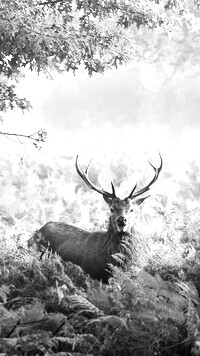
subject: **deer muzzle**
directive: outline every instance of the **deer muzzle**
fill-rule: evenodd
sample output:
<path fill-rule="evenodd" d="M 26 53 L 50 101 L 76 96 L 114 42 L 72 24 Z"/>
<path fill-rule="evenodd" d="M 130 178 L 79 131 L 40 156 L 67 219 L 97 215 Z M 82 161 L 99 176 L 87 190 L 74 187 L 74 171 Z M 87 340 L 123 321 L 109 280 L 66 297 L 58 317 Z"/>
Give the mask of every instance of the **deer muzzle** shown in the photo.
<path fill-rule="evenodd" d="M 116 225 L 117 229 L 119 232 L 124 231 L 126 231 L 127 221 L 125 217 L 123 216 L 118 216 L 116 219 Z"/>

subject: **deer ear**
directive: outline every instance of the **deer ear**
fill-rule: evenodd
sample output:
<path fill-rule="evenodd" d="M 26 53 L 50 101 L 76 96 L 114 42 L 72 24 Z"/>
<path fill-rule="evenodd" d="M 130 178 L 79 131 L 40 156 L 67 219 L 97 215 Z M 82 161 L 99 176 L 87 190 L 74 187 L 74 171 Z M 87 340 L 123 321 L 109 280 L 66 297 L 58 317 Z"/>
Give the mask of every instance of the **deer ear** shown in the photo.
<path fill-rule="evenodd" d="M 112 198 L 108 197 L 105 195 L 103 195 L 103 197 L 106 203 L 110 206 L 112 202 Z"/>
<path fill-rule="evenodd" d="M 143 203 L 145 199 L 146 199 L 151 195 L 144 197 L 137 200 L 136 201 L 135 203 L 138 205 L 142 204 Z"/>

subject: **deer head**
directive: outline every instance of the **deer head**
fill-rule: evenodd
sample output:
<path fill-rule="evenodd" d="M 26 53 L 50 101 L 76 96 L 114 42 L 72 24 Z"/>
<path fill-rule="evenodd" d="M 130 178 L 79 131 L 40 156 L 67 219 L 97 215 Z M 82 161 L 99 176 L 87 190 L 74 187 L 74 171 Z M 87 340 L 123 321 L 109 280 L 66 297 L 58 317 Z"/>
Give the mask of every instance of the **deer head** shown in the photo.
<path fill-rule="evenodd" d="M 154 165 L 149 161 L 148 161 L 154 171 L 154 176 L 152 180 L 143 188 L 137 191 L 136 192 L 137 183 L 134 187 L 129 195 L 125 198 L 121 199 L 116 196 L 115 189 L 113 184 L 111 181 L 112 194 L 98 187 L 92 182 L 88 176 L 88 172 L 91 161 L 89 163 L 85 171 L 80 168 L 78 162 L 78 154 L 76 160 L 76 169 L 78 173 L 83 180 L 87 185 L 90 188 L 101 194 L 108 205 L 111 212 L 110 220 L 113 230 L 119 232 L 126 232 L 129 228 L 129 223 L 130 219 L 129 218 L 130 214 L 134 211 L 135 206 L 140 205 L 145 199 L 149 197 L 149 195 L 144 197 L 137 199 L 141 195 L 147 192 L 150 188 L 156 181 L 161 171 L 163 162 L 160 153 L 159 154 L 160 160 L 160 164 L 158 168 L 154 167 Z"/>

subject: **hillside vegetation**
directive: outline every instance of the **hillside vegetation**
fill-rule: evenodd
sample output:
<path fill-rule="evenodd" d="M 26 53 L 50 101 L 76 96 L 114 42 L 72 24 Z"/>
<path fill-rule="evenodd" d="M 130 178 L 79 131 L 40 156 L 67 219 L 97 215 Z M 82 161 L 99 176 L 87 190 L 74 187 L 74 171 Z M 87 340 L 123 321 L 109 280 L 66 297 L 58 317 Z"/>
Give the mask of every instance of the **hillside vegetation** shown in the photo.
<path fill-rule="evenodd" d="M 199 307 L 200 281 L 200 208 L 199 204 L 200 192 L 200 170 L 198 162 L 190 161 L 185 164 L 181 177 L 177 177 L 166 162 L 161 176 L 150 198 L 133 213 L 134 236 L 133 263 L 126 273 L 115 267 L 108 286 L 90 279 L 79 267 L 67 262 L 62 262 L 58 255 L 45 254 L 41 260 L 35 250 L 29 251 L 27 247 L 27 240 L 35 230 L 51 220 L 65 221 L 90 230 L 105 229 L 109 213 L 101 196 L 89 190 L 77 175 L 74 165 L 74 157 L 66 156 L 54 158 L 46 162 L 25 158 L 22 164 L 13 156 L 1 160 L 0 186 L 1 192 L 0 257 L 0 355 L 73 355 L 132 356 L 175 355 L 200 355 Z M 138 163 L 134 166 L 128 158 L 116 155 L 115 163 L 109 164 L 97 160 L 91 171 L 92 180 L 98 184 L 109 184 L 111 173 L 118 194 L 122 197 L 130 193 L 136 175 L 139 185 L 145 184 L 150 178 L 152 173 L 151 168 L 145 168 Z"/>

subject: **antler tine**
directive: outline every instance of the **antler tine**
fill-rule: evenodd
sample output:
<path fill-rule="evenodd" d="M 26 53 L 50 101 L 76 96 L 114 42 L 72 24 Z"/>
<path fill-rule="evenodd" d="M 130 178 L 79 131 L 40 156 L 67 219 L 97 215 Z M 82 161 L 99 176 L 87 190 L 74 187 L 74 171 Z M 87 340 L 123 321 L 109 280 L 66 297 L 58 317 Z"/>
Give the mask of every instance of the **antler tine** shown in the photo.
<path fill-rule="evenodd" d="M 131 192 L 127 198 L 132 198 L 132 194 L 133 194 L 137 186 L 137 182 Z"/>
<path fill-rule="evenodd" d="M 111 180 L 112 193 L 114 197 L 116 197 L 115 190 L 114 186 L 112 181 Z"/>
<path fill-rule="evenodd" d="M 78 155 L 77 155 L 75 164 L 76 168 L 77 171 L 80 176 L 87 185 L 90 188 L 101 194 L 106 196 L 110 198 L 112 198 L 116 197 L 115 193 L 115 189 L 113 183 L 111 182 L 112 189 L 112 193 L 110 193 L 104 190 L 99 188 L 91 182 L 91 181 L 88 176 L 88 172 L 89 168 L 90 165 L 92 160 L 91 159 L 85 171 L 81 170 L 78 164 Z"/>
<path fill-rule="evenodd" d="M 86 176 L 89 169 L 92 159 L 90 159 L 89 163 L 85 171 Z M 77 158 L 78 160 L 78 156 L 77 154 Z"/>
<path fill-rule="evenodd" d="M 162 158 L 160 153 L 159 152 L 160 160 L 160 166 L 158 168 L 153 165 L 150 161 L 148 161 L 150 165 L 151 165 L 154 170 L 155 173 L 153 178 L 148 185 L 143 188 L 135 193 L 136 194 L 133 194 L 136 188 L 136 185 L 128 197 L 128 198 L 132 199 L 135 198 L 140 195 L 146 192 L 150 189 L 151 185 L 153 185 L 156 181 L 157 180 L 162 168 L 163 162 Z"/>

